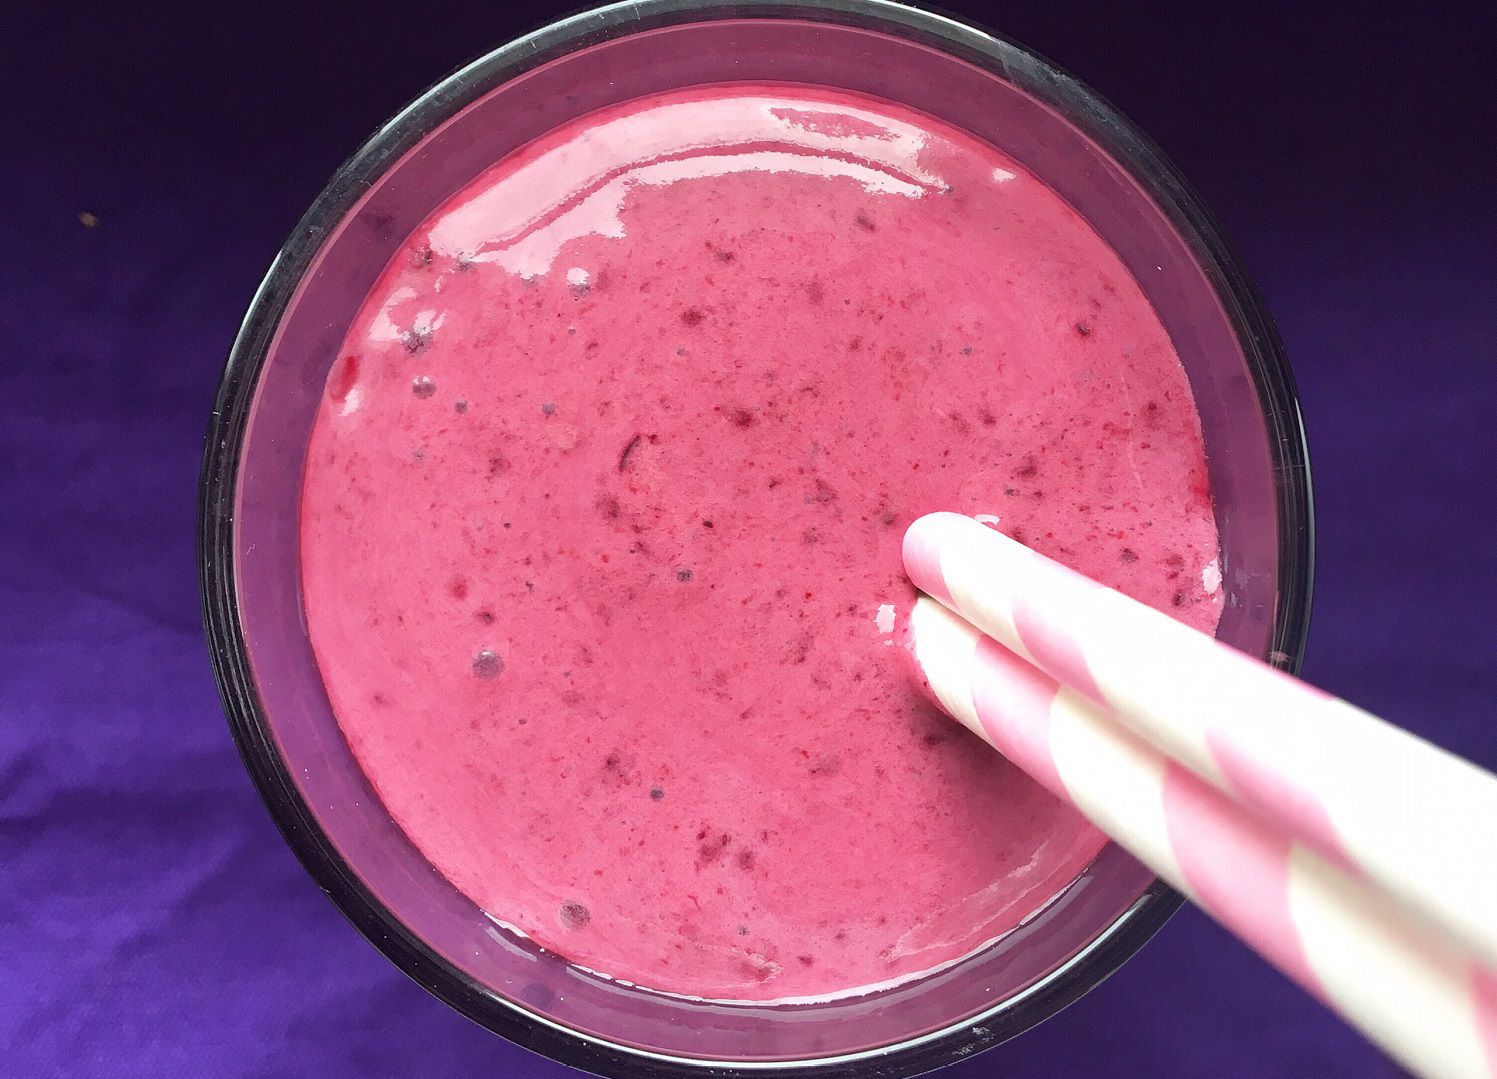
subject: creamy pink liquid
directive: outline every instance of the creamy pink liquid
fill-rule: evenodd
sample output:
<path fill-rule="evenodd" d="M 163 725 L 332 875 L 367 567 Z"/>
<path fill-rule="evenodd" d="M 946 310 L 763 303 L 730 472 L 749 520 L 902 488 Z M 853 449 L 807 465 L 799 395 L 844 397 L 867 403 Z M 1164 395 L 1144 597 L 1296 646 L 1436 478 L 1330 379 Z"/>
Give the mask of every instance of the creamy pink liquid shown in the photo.
<path fill-rule="evenodd" d="M 1102 845 L 1099 833 L 924 700 L 896 645 L 913 595 L 899 560 L 903 527 L 927 510 L 996 515 L 1004 532 L 1205 630 L 1219 617 L 1217 543 L 1198 420 L 1180 363 L 1155 313 L 1112 251 L 1058 197 L 996 149 L 889 103 L 803 87 L 742 86 L 653 97 L 583 118 L 496 165 L 413 233 L 369 296 L 335 363 L 311 441 L 301 518 L 307 626 L 342 730 L 388 810 L 437 869 L 495 918 L 589 969 L 663 991 L 752 1000 L 839 994 L 939 967 L 1011 930 L 1069 884 Z"/>

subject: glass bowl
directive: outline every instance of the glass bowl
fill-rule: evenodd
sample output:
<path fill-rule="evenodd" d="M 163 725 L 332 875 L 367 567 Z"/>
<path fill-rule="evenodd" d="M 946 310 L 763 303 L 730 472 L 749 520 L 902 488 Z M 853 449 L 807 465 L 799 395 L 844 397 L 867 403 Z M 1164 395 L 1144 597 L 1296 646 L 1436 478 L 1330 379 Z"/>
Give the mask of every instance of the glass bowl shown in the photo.
<path fill-rule="evenodd" d="M 606 982 L 500 929 L 428 864 L 374 797 L 331 712 L 302 620 L 297 518 L 306 442 L 331 363 L 358 306 L 402 239 L 435 208 L 504 154 L 575 116 L 640 95 L 693 85 L 743 81 L 817 84 L 874 95 L 923 111 L 996 144 L 1064 197 L 1115 248 L 1161 316 L 1186 369 L 1202 420 L 1221 540 L 1226 605 L 1217 634 L 1235 646 L 1294 670 L 1304 647 L 1311 576 L 1311 502 L 1303 435 L 1288 367 L 1260 297 L 1200 202 L 1154 147 L 1096 95 L 1044 60 L 975 26 L 884 1 L 640 0 L 577 14 L 494 51 L 440 82 L 380 129 L 340 170 L 300 222 L 258 290 L 231 352 L 211 422 L 201 487 L 200 566 L 207 632 L 222 697 L 247 767 L 290 846 L 344 914 L 402 970 L 454 1008 L 501 1035 L 566 1064 L 609 1075 L 797 1073 L 870 1077 L 914 1075 L 989 1047 L 1047 1018 L 1106 977 L 1153 934 L 1183 900 L 1118 847 L 1108 846 L 1062 896 L 1021 928 L 959 964 L 887 990 L 815 1004 L 769 1006 L 693 1001 Z"/>

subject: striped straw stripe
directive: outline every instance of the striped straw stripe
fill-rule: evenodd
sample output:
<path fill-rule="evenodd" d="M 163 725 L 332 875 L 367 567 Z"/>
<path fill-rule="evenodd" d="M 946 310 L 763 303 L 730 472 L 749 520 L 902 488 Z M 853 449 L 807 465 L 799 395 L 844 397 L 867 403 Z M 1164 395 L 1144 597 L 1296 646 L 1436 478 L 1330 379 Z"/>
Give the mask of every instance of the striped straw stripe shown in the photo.
<path fill-rule="evenodd" d="M 1288 838 L 1120 725 L 1104 708 L 1041 672 L 931 599 L 921 597 L 910 615 L 914 654 L 936 698 L 954 716 L 1096 824 L 1284 972 L 1348 1019 L 1415 1073 L 1442 1079 L 1490 1079 L 1497 1074 L 1497 979 L 1442 936 L 1407 918 L 1401 908 L 1309 848 Z"/>
<path fill-rule="evenodd" d="M 1190 771 L 1343 867 L 1367 876 L 1437 931 L 1449 933 L 1491 965 L 1497 965 L 1497 778 L 1375 717 L 1237 652 L 1153 609 L 1083 577 L 970 518 L 941 512 L 918 519 L 907 532 L 904 561 L 913 582 L 1018 655 L 1112 711 L 1117 719 Z"/>

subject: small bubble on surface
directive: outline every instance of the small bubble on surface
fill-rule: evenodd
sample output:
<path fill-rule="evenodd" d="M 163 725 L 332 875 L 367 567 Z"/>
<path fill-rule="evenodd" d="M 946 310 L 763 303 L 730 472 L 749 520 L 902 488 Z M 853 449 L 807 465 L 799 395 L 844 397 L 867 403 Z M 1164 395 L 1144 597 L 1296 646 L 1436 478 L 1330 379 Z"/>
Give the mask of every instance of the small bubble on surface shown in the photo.
<path fill-rule="evenodd" d="M 429 399 L 436 393 L 436 386 L 434 380 L 428 376 L 422 375 L 412 380 L 412 392 L 418 399 Z"/>
<path fill-rule="evenodd" d="M 664 789 L 658 786 L 655 786 L 650 789 L 649 794 L 650 799 L 654 801 L 661 801 L 665 796 Z"/>
<path fill-rule="evenodd" d="M 454 401 L 453 407 L 455 412 L 459 414 L 463 414 L 467 412 L 469 405 L 468 400 L 459 398 L 461 399 Z"/>
<path fill-rule="evenodd" d="M 414 355 L 425 349 L 430 342 L 432 334 L 430 329 L 424 326 L 415 326 L 400 335 L 400 341 L 407 352 Z"/>
<path fill-rule="evenodd" d="M 555 414 L 557 407 L 554 402 L 547 401 L 541 404 L 541 410 L 543 414 L 549 416 Z"/>
<path fill-rule="evenodd" d="M 491 679 L 498 676 L 504 670 L 504 661 L 496 652 L 490 649 L 482 649 L 475 654 L 472 661 L 472 671 L 474 675 L 482 679 Z"/>

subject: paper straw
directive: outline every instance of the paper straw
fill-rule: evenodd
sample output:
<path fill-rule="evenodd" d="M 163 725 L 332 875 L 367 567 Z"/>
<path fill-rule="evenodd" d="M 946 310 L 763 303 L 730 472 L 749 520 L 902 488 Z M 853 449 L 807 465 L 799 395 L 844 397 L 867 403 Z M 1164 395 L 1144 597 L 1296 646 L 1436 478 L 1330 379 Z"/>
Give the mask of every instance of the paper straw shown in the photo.
<path fill-rule="evenodd" d="M 1491 965 L 1497 965 L 1497 778 L 1464 760 L 1216 641 L 1139 602 L 1106 588 L 970 518 L 939 512 L 916 520 L 905 536 L 904 563 L 914 583 L 981 630 L 1056 679 L 1109 708 L 1119 721 L 1200 777 L 1338 864 L 1365 875 L 1438 930 L 1450 933 Z"/>
<path fill-rule="evenodd" d="M 1285 973 L 1351 1022 L 1412 1071 L 1430 1077 L 1461 1079 L 1497 1076 L 1497 977 L 1466 956 L 1449 939 L 1411 920 L 1396 903 L 1242 808 L 1121 725 L 1099 705 L 1043 673 L 929 598 L 920 598 L 910 618 L 914 652 L 934 694 L 946 710 L 1094 823 Z"/>

